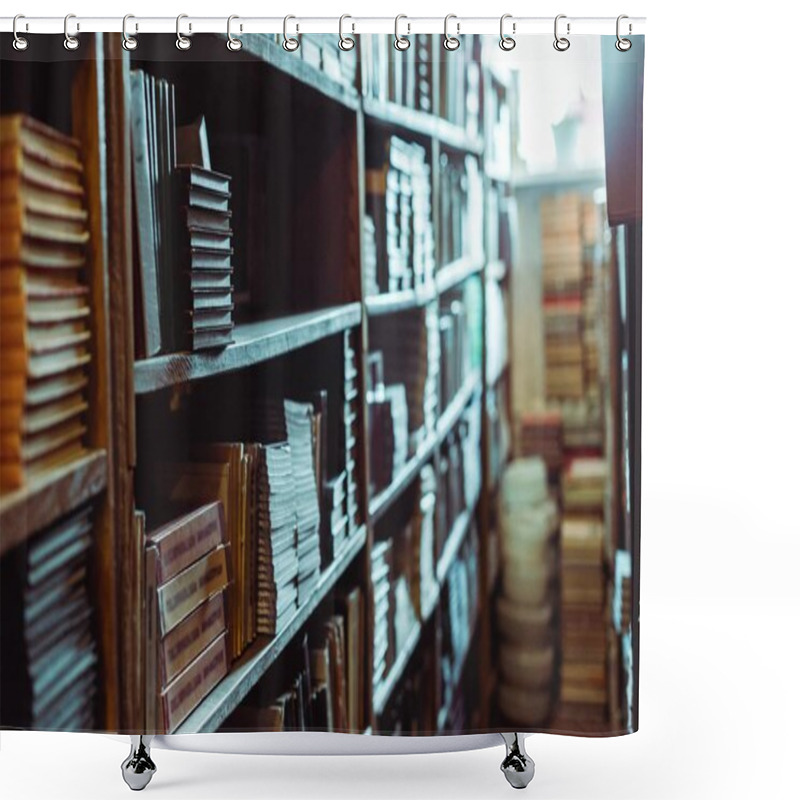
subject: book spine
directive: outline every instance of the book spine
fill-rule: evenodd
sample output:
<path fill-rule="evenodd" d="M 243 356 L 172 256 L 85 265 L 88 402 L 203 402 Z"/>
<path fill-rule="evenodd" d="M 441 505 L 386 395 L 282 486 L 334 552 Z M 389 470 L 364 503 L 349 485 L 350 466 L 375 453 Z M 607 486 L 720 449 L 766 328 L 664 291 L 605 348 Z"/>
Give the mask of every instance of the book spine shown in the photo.
<path fill-rule="evenodd" d="M 223 633 L 165 689 L 161 696 L 165 732 L 172 733 L 179 726 L 201 701 L 228 672 L 226 637 Z"/>
<path fill-rule="evenodd" d="M 159 616 L 162 636 L 168 633 L 204 601 L 224 588 L 228 582 L 228 545 L 217 547 L 214 551 L 180 573 L 158 589 Z"/>

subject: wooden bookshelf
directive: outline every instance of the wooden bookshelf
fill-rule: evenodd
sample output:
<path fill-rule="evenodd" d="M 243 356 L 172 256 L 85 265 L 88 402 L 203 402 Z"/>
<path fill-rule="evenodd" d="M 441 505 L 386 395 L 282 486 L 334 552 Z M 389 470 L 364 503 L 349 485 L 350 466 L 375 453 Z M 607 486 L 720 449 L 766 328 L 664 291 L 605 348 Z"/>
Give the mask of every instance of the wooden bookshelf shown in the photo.
<path fill-rule="evenodd" d="M 437 286 L 429 285 L 403 291 L 384 293 L 368 296 L 365 300 L 366 313 L 372 317 L 414 309 L 423 307 L 435 299 Z"/>
<path fill-rule="evenodd" d="M 428 436 L 390 484 L 371 499 L 369 506 L 370 517 L 373 523 L 380 518 L 411 483 L 433 454 L 436 448 L 459 420 L 480 382 L 480 374 L 474 373 L 451 402 L 437 422 L 435 433 Z"/>
<path fill-rule="evenodd" d="M 227 676 L 221 681 L 180 726 L 174 733 L 214 733 L 284 651 L 348 568 L 363 550 L 366 542 L 366 527 L 362 526 L 348 543 L 342 555 L 324 571 L 312 595 L 301 605 L 285 627 L 273 638 L 252 644 L 242 658 L 232 666 Z"/>
<path fill-rule="evenodd" d="M 472 276 L 480 274 L 484 266 L 482 260 L 469 257 L 464 257 L 448 264 L 442 267 L 437 273 L 435 278 L 437 291 L 440 295 L 454 288 Z"/>
<path fill-rule="evenodd" d="M 53 469 L 29 481 L 26 486 L 0 497 L 0 556 L 12 549 L 65 514 L 69 513 L 104 490 L 107 484 L 108 472 L 107 455 L 105 450 L 93 450 L 62 466 Z"/>
<path fill-rule="evenodd" d="M 216 352 L 175 353 L 138 361 L 134 365 L 135 390 L 137 394 L 145 394 L 190 381 L 242 369 L 284 355 L 360 324 L 362 311 L 360 303 L 352 303 L 343 306 L 238 325 L 234 330 L 234 344 Z"/>
<path fill-rule="evenodd" d="M 128 668 L 138 645 L 119 622 L 138 607 L 127 593 L 137 579 L 120 568 L 141 558 L 133 528 L 134 510 L 150 511 L 137 492 L 150 455 L 142 450 L 142 431 L 152 430 L 149 415 L 165 413 L 162 392 L 209 378 L 240 392 L 255 366 L 279 359 L 302 361 L 295 353 L 305 348 L 318 355 L 319 380 L 334 391 L 341 385 L 340 359 L 326 358 L 340 347 L 332 338 L 350 330 L 354 332 L 360 412 L 357 475 L 361 524 L 340 555 L 321 575 L 312 593 L 274 638 L 258 637 L 175 731 L 181 733 L 215 732 L 268 673 L 282 675 L 303 632 L 316 623 L 326 598 L 344 586 L 361 588 L 364 605 L 364 727 L 372 732 L 433 624 L 440 624 L 442 589 L 489 491 L 489 473 L 483 469 L 480 500 L 461 512 L 447 535 L 436 569 L 437 590 L 423 617 L 402 645 L 382 682 L 373 688 L 370 556 L 376 527 L 429 463 L 438 465 L 442 447 L 473 401 L 486 403 L 485 365 L 471 373 L 449 404 L 440 410 L 434 428 L 388 486 L 369 499 L 369 438 L 367 434 L 366 369 L 371 319 L 432 306 L 443 294 L 457 295 L 471 278 L 504 280 L 504 264 L 486 264 L 482 254 L 441 263 L 429 283 L 414 289 L 365 297 L 363 247 L 365 155 L 370 137 L 398 137 L 423 144 L 431 171 L 432 228 L 438 243 L 440 181 L 436 169 L 440 153 L 459 161 L 475 155 L 487 180 L 507 179 L 485 164 L 487 139 L 445 118 L 441 80 L 444 55 L 437 38 L 431 62 L 431 111 L 423 111 L 365 96 L 360 80 L 352 86 L 282 48 L 278 37 L 254 34 L 244 37 L 241 53 L 227 53 L 222 35 L 196 35 L 193 49 L 174 61 L 120 51 L 118 36 L 100 33 L 91 39 L 93 92 L 86 92 L 85 78 L 75 82 L 72 114 L 90 115 L 79 134 L 87 149 L 87 173 L 91 181 L 94 256 L 90 290 L 95 304 L 99 379 L 94 400 L 103 405 L 89 444 L 95 449 L 0 499 L 0 557 L 69 511 L 100 495 L 97 538 L 102 665 L 101 686 L 111 699 L 102 712 L 104 726 L 113 730 L 138 730 L 141 670 Z M 241 88 L 243 104 L 250 90 L 297 113 L 269 145 L 309 156 L 324 124 L 334 121 L 325 154 L 311 153 L 313 166 L 300 167 L 302 192 L 313 192 L 312 203 L 289 181 L 280 187 L 297 218 L 284 225 L 297 240 L 275 259 L 288 272 L 305 269 L 320 285 L 334 287 L 329 295 L 307 298 L 294 286 L 290 310 L 278 317 L 258 309 L 233 327 L 233 344 L 215 351 L 167 353 L 135 359 L 136 272 L 131 139 L 131 68 L 174 82 L 177 104 L 187 92 L 206 114 L 211 130 L 223 81 L 211 81 L 199 91 L 192 86 L 193 61 L 199 70 L 244 63 L 248 71 Z M 329 220 L 319 242 L 339 237 L 329 255 L 323 247 L 319 263 L 308 255 L 315 222 L 330 212 L 333 193 L 342 198 L 335 225 Z M 234 234 L 260 221 L 241 215 L 233 224 Z M 64 60 L 60 40 L 46 54 L 55 65 Z M 250 137 L 264 134 L 260 123 L 243 132 Z M 270 263 L 262 252 L 256 260 L 267 272 Z M 183 392 L 167 396 L 179 405 Z M 487 632 L 474 624 L 470 636 Z M 69 114 L 57 121 L 67 129 Z M 485 548 L 481 531 L 479 553 Z"/>

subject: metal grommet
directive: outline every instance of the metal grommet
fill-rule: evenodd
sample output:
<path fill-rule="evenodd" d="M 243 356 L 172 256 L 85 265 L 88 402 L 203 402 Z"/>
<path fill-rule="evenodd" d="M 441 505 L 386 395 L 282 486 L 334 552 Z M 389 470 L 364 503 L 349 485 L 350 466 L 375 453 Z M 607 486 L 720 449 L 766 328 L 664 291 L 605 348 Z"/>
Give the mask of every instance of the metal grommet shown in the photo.
<path fill-rule="evenodd" d="M 13 33 L 13 45 L 14 49 L 21 52 L 26 50 L 29 46 L 29 42 L 27 38 L 23 37 L 18 34 L 18 21 L 21 19 L 26 19 L 24 15 L 19 14 L 14 16 L 12 29 Z M 28 31 L 28 23 L 25 23 L 25 30 Z"/>
<path fill-rule="evenodd" d="M 500 20 L 500 40 L 499 45 L 502 50 L 508 52 L 514 49 L 516 45 L 515 39 L 509 36 L 504 33 L 504 26 L 505 20 L 513 18 L 511 14 L 504 14 Z M 516 34 L 516 23 L 512 21 L 512 33 Z"/>
<path fill-rule="evenodd" d="M 353 18 L 347 14 L 343 14 L 340 18 L 339 23 L 339 48 L 343 51 L 351 51 L 355 46 L 355 42 L 353 38 L 344 36 L 343 28 L 344 20 Z M 351 27 L 354 33 L 354 23 Z"/>
<path fill-rule="evenodd" d="M 616 36 L 617 40 L 615 44 L 616 49 L 621 52 L 626 52 L 632 48 L 632 42 L 630 39 L 621 37 L 621 20 L 630 18 L 626 15 L 621 15 L 617 18 L 616 27 Z M 630 22 L 628 25 L 628 33 L 630 34 L 632 30 Z"/>
<path fill-rule="evenodd" d="M 554 36 L 555 38 L 553 46 L 558 52 L 563 52 L 569 49 L 570 45 L 570 41 L 564 36 L 559 36 L 558 26 L 559 20 L 568 18 L 565 14 L 560 14 L 555 17 L 554 26 Z M 567 36 L 570 32 L 570 23 L 567 22 L 566 30 Z"/>
<path fill-rule="evenodd" d="M 443 47 L 449 51 L 456 51 L 460 46 L 460 40 L 455 37 L 451 37 L 448 33 L 448 24 L 450 19 L 457 19 L 456 14 L 449 14 L 445 16 L 444 25 Z M 458 36 L 460 33 L 460 22 L 456 22 L 456 32 Z"/>
<path fill-rule="evenodd" d="M 395 17 L 395 37 L 394 46 L 397 51 L 405 51 L 409 49 L 411 42 L 407 37 L 399 35 L 399 23 L 401 19 L 407 19 L 406 15 L 402 14 Z M 409 34 L 410 32 L 410 24 L 407 23 L 407 28 Z"/>
<path fill-rule="evenodd" d="M 182 34 L 180 28 L 181 20 L 188 18 L 188 14 L 179 14 L 176 19 L 176 46 L 179 50 L 184 51 L 188 50 L 191 46 L 192 43 L 190 38 Z M 189 33 L 191 34 L 192 27 L 190 21 L 189 26 Z"/>
<path fill-rule="evenodd" d="M 127 23 L 129 19 L 135 19 L 134 15 L 128 14 L 123 17 L 122 28 L 122 46 L 125 50 L 130 51 L 135 50 L 138 46 L 138 41 L 135 37 L 128 34 L 127 31 Z M 138 32 L 138 23 L 136 23 L 135 28 Z"/>
<path fill-rule="evenodd" d="M 282 45 L 285 50 L 289 52 L 294 52 L 299 48 L 300 44 L 299 39 L 295 37 L 288 37 L 288 21 L 297 18 L 291 15 L 287 15 L 284 19 L 283 30 L 283 34 L 284 40 Z M 296 24 L 296 31 L 299 31 L 299 25 Z"/>
<path fill-rule="evenodd" d="M 70 34 L 68 28 L 70 19 L 76 19 L 76 14 L 67 14 L 64 19 L 64 40 L 63 45 L 66 50 L 73 51 L 77 50 L 80 43 L 77 37 Z M 79 23 L 76 23 L 76 32 L 80 31 Z"/>
<path fill-rule="evenodd" d="M 229 51 L 235 52 L 241 50 L 242 46 L 242 41 L 232 35 L 231 26 L 233 20 L 239 19 L 239 17 L 235 15 L 231 15 L 228 19 L 227 26 L 227 32 L 228 40 L 226 45 Z M 241 23 L 240 25 L 240 33 L 243 29 Z"/>

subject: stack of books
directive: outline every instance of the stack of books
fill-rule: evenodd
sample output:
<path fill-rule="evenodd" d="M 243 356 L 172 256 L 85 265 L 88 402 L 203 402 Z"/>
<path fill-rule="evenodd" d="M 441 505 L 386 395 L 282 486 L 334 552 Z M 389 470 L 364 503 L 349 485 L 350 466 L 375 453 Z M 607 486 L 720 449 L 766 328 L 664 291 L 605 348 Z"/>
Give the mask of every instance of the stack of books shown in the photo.
<path fill-rule="evenodd" d="M 556 636 L 554 624 L 558 609 L 557 576 L 557 536 L 559 525 L 558 507 L 549 495 L 547 466 L 540 458 L 514 460 L 504 474 L 500 489 L 500 526 L 502 561 L 502 591 L 497 600 L 496 610 L 500 639 L 500 669 L 499 704 L 502 712 L 509 722 L 532 726 L 543 725 L 552 711 L 556 684 Z"/>
<path fill-rule="evenodd" d="M 436 570 L 435 539 L 435 518 L 437 481 L 435 472 L 431 464 L 426 464 L 420 471 L 418 496 L 413 511 L 411 525 L 412 546 L 413 550 L 411 584 L 412 595 L 417 613 L 422 619 L 427 619 L 434 607 L 438 594 L 438 584 Z"/>
<path fill-rule="evenodd" d="M 327 524 L 331 546 L 331 560 L 338 559 L 349 536 L 349 531 L 347 509 L 347 496 L 346 492 L 347 482 L 347 473 L 343 471 L 336 477 L 326 483 L 324 490 L 324 506 L 328 515 Z"/>
<path fill-rule="evenodd" d="M 355 84 L 358 62 L 357 58 L 354 53 L 342 50 L 339 46 L 339 36 L 335 34 L 315 34 L 311 36 L 301 36 L 300 55 L 302 59 L 327 75 L 338 83 L 350 86 Z"/>
<path fill-rule="evenodd" d="M 362 521 L 359 505 L 358 480 L 357 475 L 358 454 L 359 418 L 361 412 L 357 380 L 356 336 L 353 330 L 347 330 L 344 335 L 344 419 L 345 463 L 346 481 L 345 485 L 347 528 L 347 535 L 353 535 Z"/>
<path fill-rule="evenodd" d="M 565 511 L 571 512 L 603 513 L 608 471 L 606 459 L 599 457 L 582 457 L 572 459 L 562 474 L 562 500 Z"/>
<path fill-rule="evenodd" d="M 560 405 L 563 422 L 565 449 L 582 451 L 591 450 L 599 450 L 603 447 L 604 439 L 603 408 L 600 401 L 589 399 L 563 401 Z"/>
<path fill-rule="evenodd" d="M 286 426 L 291 455 L 297 519 L 298 589 L 298 602 L 301 606 L 309 597 L 318 582 L 321 570 L 320 529 L 320 511 L 317 476 L 315 465 L 314 405 L 286 399 L 284 403 Z"/>
<path fill-rule="evenodd" d="M 562 415 L 560 411 L 555 409 L 529 412 L 520 415 L 520 427 L 518 441 L 519 455 L 524 458 L 538 456 L 543 460 L 547 467 L 551 480 L 558 475 L 563 465 L 564 452 L 564 436 Z"/>
<path fill-rule="evenodd" d="M 377 282 L 380 292 L 395 292 L 429 285 L 433 275 L 435 261 L 431 196 L 431 171 L 424 146 L 392 136 L 385 145 L 368 154 L 368 168 L 366 172 L 367 209 L 375 225 L 377 250 Z"/>
<path fill-rule="evenodd" d="M 257 530 L 258 542 L 257 549 L 258 574 L 256 630 L 258 634 L 274 635 L 281 631 L 297 609 L 299 564 L 297 546 L 297 523 L 295 507 L 295 486 L 291 450 L 287 441 L 258 447 L 264 451 L 264 471 L 258 483 L 266 490 L 266 517 L 262 502 L 259 509 Z"/>
<path fill-rule="evenodd" d="M 443 117 L 462 129 L 471 140 L 477 138 L 481 131 L 480 119 L 481 115 L 481 70 L 479 62 L 481 42 L 479 36 L 462 36 L 460 51 L 457 58 L 442 58 L 440 62 L 440 90 L 439 113 Z"/>
<path fill-rule="evenodd" d="M 432 71 L 431 56 L 433 35 L 416 33 L 412 38 L 415 55 L 411 58 L 407 53 L 394 49 L 392 36 L 371 35 L 360 41 L 362 86 L 364 96 L 384 103 L 388 102 L 430 113 L 432 109 Z"/>
<path fill-rule="evenodd" d="M 26 116 L 12 115 L 0 118 L 0 209 L 0 371 L 3 377 L 3 395 L 0 410 L 0 492 L 21 487 L 26 481 L 81 454 L 85 449 L 87 388 L 92 345 L 89 323 L 89 297 L 85 278 L 86 246 L 89 239 L 88 218 L 83 187 L 83 169 L 78 142 Z"/>
<path fill-rule="evenodd" d="M 74 731 L 92 729 L 95 724 L 95 695 L 98 684 L 97 653 L 89 592 L 90 553 L 92 548 L 92 507 L 87 507 L 63 518 L 22 545 L 7 553 L 0 562 L 0 593 L 4 618 L 0 627 L 0 651 L 3 681 L 0 685 L 0 724 L 4 727 Z"/>
<path fill-rule="evenodd" d="M 476 157 L 470 154 L 458 159 L 444 150 L 439 157 L 439 218 L 441 222 L 439 235 L 440 263 L 445 265 L 462 258 L 481 259 L 484 251 L 484 202 L 483 177 Z"/>
<path fill-rule="evenodd" d="M 439 328 L 440 374 L 440 403 L 442 408 L 446 408 L 455 397 L 470 375 L 472 369 L 467 314 L 465 304 L 460 300 L 453 299 L 440 301 L 438 324 Z"/>
<path fill-rule="evenodd" d="M 605 600 L 605 583 L 603 565 L 603 525 L 601 521 L 583 517 L 564 516 L 561 532 L 561 656 L 562 657 L 559 717 L 587 722 L 603 722 L 607 716 L 607 692 L 606 641 L 609 624 Z"/>
<path fill-rule="evenodd" d="M 230 224 L 230 176 L 195 165 L 177 165 L 178 194 L 183 210 L 185 248 L 183 252 L 186 276 L 184 296 L 178 301 L 183 307 L 182 318 L 186 325 L 186 341 L 190 350 L 212 349 L 222 347 L 233 342 L 233 306 L 232 230 Z"/>
<path fill-rule="evenodd" d="M 385 540 L 374 544 L 371 550 L 371 576 L 373 591 L 373 688 L 380 686 L 393 660 L 393 652 L 390 620 L 392 619 L 391 608 L 391 578 L 392 540 Z"/>
<path fill-rule="evenodd" d="M 546 390 L 548 398 L 557 400 L 564 399 L 581 399 L 584 394 L 584 379 L 582 319 L 582 303 L 580 299 L 556 299 L 545 299 L 544 308 L 545 354 L 546 368 Z"/>
<path fill-rule="evenodd" d="M 157 631 L 156 641 L 146 640 L 145 712 L 147 728 L 172 733 L 227 673 L 229 664 L 228 629 L 224 594 L 229 578 L 228 560 L 231 549 L 226 538 L 222 502 L 212 502 L 171 521 L 148 536 L 145 559 L 146 597 L 155 597 L 154 606 L 159 625 L 147 625 L 147 631 Z"/>
<path fill-rule="evenodd" d="M 540 204 L 541 246 L 543 278 L 543 291 L 546 297 L 580 297 L 583 275 L 582 206 L 583 199 L 581 194 L 576 192 L 567 192 L 543 197 Z"/>

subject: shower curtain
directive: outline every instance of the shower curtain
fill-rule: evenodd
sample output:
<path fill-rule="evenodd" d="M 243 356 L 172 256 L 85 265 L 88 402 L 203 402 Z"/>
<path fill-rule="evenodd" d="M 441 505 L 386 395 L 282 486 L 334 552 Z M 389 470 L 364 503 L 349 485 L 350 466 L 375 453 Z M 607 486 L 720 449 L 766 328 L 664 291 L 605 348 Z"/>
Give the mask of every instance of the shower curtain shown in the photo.
<path fill-rule="evenodd" d="M 231 34 L 124 34 L 31 35 L 25 50 L 0 35 L 0 380 L 0 728 L 147 733 L 305 731 L 417 735 L 518 731 L 617 736 L 637 729 L 641 312 L 641 102 L 644 37 L 622 49 L 616 36 L 510 37 L 433 35 L 246 34 Z"/>

